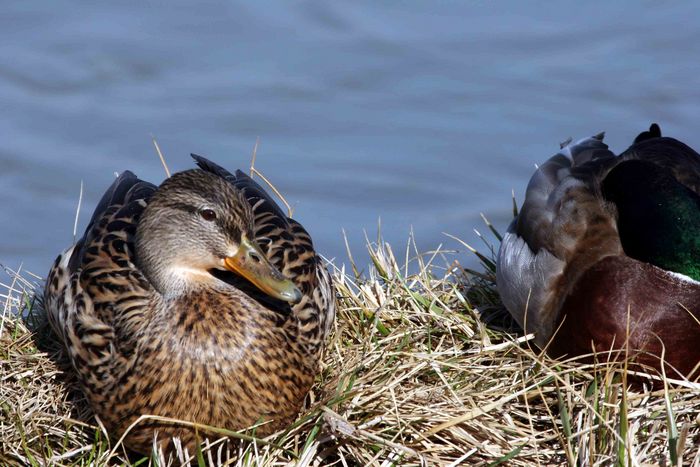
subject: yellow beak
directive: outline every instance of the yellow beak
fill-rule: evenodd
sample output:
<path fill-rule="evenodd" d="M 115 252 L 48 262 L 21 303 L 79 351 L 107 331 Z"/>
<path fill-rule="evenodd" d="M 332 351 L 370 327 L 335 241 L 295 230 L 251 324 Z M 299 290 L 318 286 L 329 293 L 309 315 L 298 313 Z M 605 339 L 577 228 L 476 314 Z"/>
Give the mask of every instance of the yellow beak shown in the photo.
<path fill-rule="evenodd" d="M 227 269 L 244 277 L 269 296 L 291 303 L 298 303 L 302 297 L 301 291 L 296 287 L 292 281 L 284 277 L 278 269 L 270 263 L 257 244 L 243 235 L 236 255 L 224 258 L 224 265 Z"/>

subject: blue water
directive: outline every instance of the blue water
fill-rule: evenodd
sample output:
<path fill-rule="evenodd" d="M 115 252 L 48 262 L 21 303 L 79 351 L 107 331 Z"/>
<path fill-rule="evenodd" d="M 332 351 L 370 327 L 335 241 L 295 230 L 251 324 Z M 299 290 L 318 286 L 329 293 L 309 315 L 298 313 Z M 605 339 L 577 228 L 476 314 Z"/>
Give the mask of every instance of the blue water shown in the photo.
<path fill-rule="evenodd" d="M 375 239 L 379 217 L 384 237 L 401 252 L 412 229 L 419 249 L 463 248 L 442 233 L 447 232 L 479 245 L 471 229 L 485 230 L 478 214 L 483 211 L 501 230 L 509 223 L 512 189 L 520 200 L 534 165 L 552 154 L 567 136 L 579 137 L 606 130 L 608 142 L 619 152 L 652 121 L 658 121 L 665 132 L 700 148 L 697 129 L 700 112 L 700 7 L 692 3 L 646 2 L 583 5 L 578 2 L 226 2 L 54 2 L 4 2 L 0 24 L 0 263 L 45 274 L 56 254 L 72 242 L 73 221 L 81 180 L 85 187 L 81 226 L 116 172 L 129 168 L 145 179 L 159 182 L 165 175 L 150 141 L 155 135 L 172 171 L 191 167 L 189 152 L 203 153 L 228 168 L 247 168 L 257 138 L 261 138 L 256 165 L 284 194 L 314 238 L 318 250 L 339 263 L 346 261 L 343 228 L 356 257 L 364 258 L 364 232 Z"/>

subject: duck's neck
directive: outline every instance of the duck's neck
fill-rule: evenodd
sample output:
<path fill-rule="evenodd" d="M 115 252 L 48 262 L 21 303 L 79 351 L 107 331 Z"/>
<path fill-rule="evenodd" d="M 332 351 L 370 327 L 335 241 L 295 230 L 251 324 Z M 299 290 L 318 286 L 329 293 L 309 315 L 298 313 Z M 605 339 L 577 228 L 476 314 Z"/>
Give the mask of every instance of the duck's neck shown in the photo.
<path fill-rule="evenodd" d="M 656 165 L 644 161 L 632 160 L 621 163 L 612 170 L 603 182 L 603 196 L 617 205 L 618 215 L 618 227 L 623 248 L 628 256 L 657 266 L 667 270 L 683 274 L 700 281 L 700 197 L 694 192 L 678 182 L 671 172 Z"/>
<path fill-rule="evenodd" d="M 146 277 L 151 285 L 164 297 L 176 297 L 187 293 L 194 289 L 204 286 L 215 287 L 219 281 L 208 272 L 206 265 L 197 263 L 202 260 L 192 255 L 187 256 L 179 244 L 180 240 L 176 236 L 163 234 L 159 236 L 152 233 L 155 229 L 145 224 L 152 224 L 152 220 L 148 219 L 139 224 L 135 238 L 135 261 L 138 267 Z"/>

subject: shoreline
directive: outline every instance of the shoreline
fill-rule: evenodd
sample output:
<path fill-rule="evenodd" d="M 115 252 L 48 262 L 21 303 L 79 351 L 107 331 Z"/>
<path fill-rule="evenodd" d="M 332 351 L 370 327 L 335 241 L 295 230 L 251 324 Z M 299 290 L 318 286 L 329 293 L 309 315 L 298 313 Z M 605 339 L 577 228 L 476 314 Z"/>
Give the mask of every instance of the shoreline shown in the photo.
<path fill-rule="evenodd" d="M 420 255 L 413 246 L 395 256 L 391 247 L 382 242 L 368 244 L 370 270 L 361 275 L 352 265 L 329 266 L 338 290 L 338 313 L 321 368 L 304 411 L 287 431 L 256 442 L 233 441 L 215 443 L 192 460 L 215 464 L 234 458 L 244 465 L 267 465 L 295 462 L 300 465 L 351 464 L 449 465 L 618 464 L 696 465 L 700 460 L 700 414 L 698 385 L 667 384 L 665 390 L 644 393 L 624 389 L 619 375 L 623 365 L 595 365 L 551 360 L 529 345 L 529 339 L 516 330 L 498 299 L 489 257 L 481 256 L 481 270 L 463 270 L 456 261 L 457 254 L 443 249 Z M 136 465 L 149 460 L 126 456 L 118 444 L 106 439 L 76 388 L 76 384 L 53 358 L 60 347 L 52 340 L 33 294 L 40 281 L 25 273 L 14 277 L 9 273 L 0 326 L 1 369 L 0 404 L 5 421 L 0 427 L 0 463 L 4 465 L 78 465 L 82 463 Z"/>

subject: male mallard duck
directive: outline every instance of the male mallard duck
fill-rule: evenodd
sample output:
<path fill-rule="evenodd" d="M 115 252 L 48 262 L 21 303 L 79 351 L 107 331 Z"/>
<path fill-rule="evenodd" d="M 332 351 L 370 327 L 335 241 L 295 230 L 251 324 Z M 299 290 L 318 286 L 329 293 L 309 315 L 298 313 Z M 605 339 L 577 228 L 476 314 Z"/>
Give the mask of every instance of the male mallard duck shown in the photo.
<path fill-rule="evenodd" d="M 697 378 L 700 350 L 700 156 L 688 146 L 672 138 L 662 137 L 658 125 L 653 124 L 649 130 L 639 135 L 630 148 L 617 157 L 609 151 L 602 134 L 563 146 L 561 151 L 538 168 L 529 183 L 521 211 L 509 227 L 500 247 L 497 268 L 497 286 L 505 306 L 525 331 L 534 333 L 536 344 L 555 356 L 574 356 L 615 349 L 628 349 L 637 363 L 661 369 L 660 357 L 664 357 L 668 376 Z"/>
<path fill-rule="evenodd" d="M 141 180 L 128 170 L 118 177 L 100 201 L 82 239 L 57 258 L 46 281 L 45 304 L 53 327 L 64 343 L 90 406 L 111 434 L 119 437 L 141 415 L 150 414 L 235 430 L 263 422 L 254 433 L 264 436 L 288 424 L 296 415 L 315 378 L 325 337 L 329 334 L 336 308 L 332 282 L 303 226 L 286 216 L 258 184 L 239 170 L 234 175 L 203 157 L 192 155 L 200 168 L 174 174 L 158 187 Z M 156 432 L 166 450 L 172 437 L 179 436 L 184 445 L 192 447 L 203 431 L 152 420 L 140 423 L 130 431 L 124 444 L 137 452 L 149 452 Z"/>

